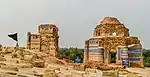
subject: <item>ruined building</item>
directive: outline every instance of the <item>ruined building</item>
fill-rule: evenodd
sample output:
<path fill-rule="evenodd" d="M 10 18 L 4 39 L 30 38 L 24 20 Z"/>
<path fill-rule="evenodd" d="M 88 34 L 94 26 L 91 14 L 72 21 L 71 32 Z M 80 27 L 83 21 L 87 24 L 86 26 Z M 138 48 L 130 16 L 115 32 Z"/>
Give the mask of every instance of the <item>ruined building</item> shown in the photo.
<path fill-rule="evenodd" d="M 97 25 L 94 31 L 93 37 L 92 37 L 85 41 L 84 58 L 84 62 L 91 61 L 95 61 L 102 62 L 107 64 L 111 63 L 115 63 L 120 65 L 131 66 L 143 66 L 143 58 L 141 54 L 141 51 L 142 47 L 140 42 L 137 37 L 131 36 L 130 37 L 129 30 L 129 29 L 125 27 L 125 25 L 119 22 L 120 21 L 113 17 L 105 17 L 103 21 L 101 21 L 99 25 Z"/>
<path fill-rule="evenodd" d="M 58 40 L 59 38 L 58 33 L 58 29 L 55 25 L 51 24 L 42 24 L 40 25 L 39 25 L 38 29 L 39 33 L 35 34 L 33 34 L 29 32 L 28 31 L 27 38 L 28 36 L 27 44 L 27 48 L 38 52 L 38 51 L 46 53 L 52 56 L 56 56 L 59 46 L 58 48 Z"/>

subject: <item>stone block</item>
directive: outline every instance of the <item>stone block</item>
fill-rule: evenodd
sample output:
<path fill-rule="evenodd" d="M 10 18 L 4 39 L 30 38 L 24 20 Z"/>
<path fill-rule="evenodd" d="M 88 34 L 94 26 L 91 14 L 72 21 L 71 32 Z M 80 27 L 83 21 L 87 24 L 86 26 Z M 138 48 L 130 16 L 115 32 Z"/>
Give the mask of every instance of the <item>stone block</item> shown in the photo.
<path fill-rule="evenodd" d="M 39 67 L 43 68 L 45 66 L 45 62 L 42 60 L 38 60 L 33 62 L 32 63 L 34 67 Z"/>
<path fill-rule="evenodd" d="M 43 77 L 56 77 L 56 74 L 54 69 L 47 69 L 44 73 Z"/>
<path fill-rule="evenodd" d="M 24 60 L 27 61 L 32 61 L 33 57 L 33 55 L 24 55 Z"/>
<path fill-rule="evenodd" d="M 10 66 L 1 66 L 1 70 L 2 69 L 8 70 L 19 71 L 17 67 L 9 65 Z"/>
<path fill-rule="evenodd" d="M 143 77 L 141 75 L 133 73 L 130 73 L 126 76 L 129 77 Z"/>
<path fill-rule="evenodd" d="M 102 76 L 106 76 L 113 77 L 118 77 L 119 75 L 119 71 L 115 70 L 116 71 L 111 70 L 113 71 L 102 71 Z"/>
<path fill-rule="evenodd" d="M 84 71 L 92 73 L 96 73 L 96 69 L 92 69 L 88 68 Z"/>
<path fill-rule="evenodd" d="M 6 74 L 14 75 L 18 75 L 17 74 L 16 72 L 6 72 Z"/>
<path fill-rule="evenodd" d="M 82 64 L 76 64 L 72 67 L 76 70 L 83 71 L 85 70 L 85 66 Z"/>
<path fill-rule="evenodd" d="M 41 77 L 43 77 L 43 74 L 41 74 L 35 73 L 34 76 Z"/>
<path fill-rule="evenodd" d="M 12 47 L 8 47 L 4 50 L 4 54 L 10 53 L 14 52 L 15 49 Z"/>
<path fill-rule="evenodd" d="M 0 56 L 0 61 L 6 61 L 6 59 L 2 56 Z"/>
<path fill-rule="evenodd" d="M 4 63 L 0 63 L 0 67 L 2 65 L 3 66 L 7 65 Z"/>
<path fill-rule="evenodd" d="M 70 71 L 72 73 L 70 74 L 74 76 L 74 75 L 78 76 L 76 75 L 81 76 L 82 76 L 86 73 L 79 71 L 81 72 L 77 71 L 72 71 L 74 70 Z"/>
<path fill-rule="evenodd" d="M 19 64 L 15 66 L 19 67 L 17 68 L 32 68 L 32 64 Z"/>
<path fill-rule="evenodd" d="M 70 74 L 66 74 L 68 75 L 65 75 L 65 77 L 74 77 Z"/>

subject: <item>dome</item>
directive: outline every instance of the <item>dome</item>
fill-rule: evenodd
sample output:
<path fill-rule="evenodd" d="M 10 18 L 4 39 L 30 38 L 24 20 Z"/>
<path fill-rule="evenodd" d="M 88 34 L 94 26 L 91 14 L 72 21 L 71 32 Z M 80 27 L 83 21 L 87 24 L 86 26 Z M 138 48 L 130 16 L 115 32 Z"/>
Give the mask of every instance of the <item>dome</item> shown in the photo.
<path fill-rule="evenodd" d="M 38 26 L 42 28 L 47 27 L 51 27 L 56 25 L 53 24 L 42 24 Z"/>
<path fill-rule="evenodd" d="M 101 24 L 121 24 L 117 18 L 113 17 L 106 17 L 102 20 L 104 21 L 101 21 Z"/>

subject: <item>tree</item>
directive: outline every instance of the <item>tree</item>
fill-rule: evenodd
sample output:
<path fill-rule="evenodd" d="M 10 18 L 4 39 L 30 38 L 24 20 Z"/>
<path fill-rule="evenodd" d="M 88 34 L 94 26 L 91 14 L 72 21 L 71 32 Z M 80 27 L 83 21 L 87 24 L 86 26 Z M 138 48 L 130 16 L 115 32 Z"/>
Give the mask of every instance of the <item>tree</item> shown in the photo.
<path fill-rule="evenodd" d="M 150 67 L 150 50 L 143 50 L 144 62 L 144 66 L 149 67 Z"/>
<path fill-rule="evenodd" d="M 75 60 L 73 59 L 77 56 L 79 56 L 83 62 L 83 51 L 85 50 L 81 49 L 71 47 L 69 48 L 60 48 L 57 55 L 59 58 L 64 58 L 72 60 Z"/>

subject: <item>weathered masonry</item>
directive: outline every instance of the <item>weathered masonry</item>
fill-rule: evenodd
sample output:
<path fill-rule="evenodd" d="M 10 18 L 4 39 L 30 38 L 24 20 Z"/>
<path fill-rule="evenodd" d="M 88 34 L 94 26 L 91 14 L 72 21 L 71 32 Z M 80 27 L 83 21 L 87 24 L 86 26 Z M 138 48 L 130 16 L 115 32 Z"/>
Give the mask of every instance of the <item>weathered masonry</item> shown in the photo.
<path fill-rule="evenodd" d="M 38 51 L 46 53 L 52 56 L 56 56 L 59 46 L 58 48 L 58 40 L 59 38 L 58 33 L 58 29 L 55 25 L 51 24 L 43 24 L 39 25 L 38 29 L 39 33 L 35 34 L 31 34 L 29 31 L 27 37 L 28 37 L 27 44 L 27 48 L 35 51 Z"/>
<path fill-rule="evenodd" d="M 84 58 L 84 62 L 89 61 L 97 61 L 102 62 L 107 64 L 111 63 L 115 63 L 120 65 L 131 66 L 143 66 L 143 58 L 141 54 L 142 45 L 141 44 L 137 37 L 131 36 L 130 37 L 129 31 L 130 30 L 123 25 L 125 24 L 120 23 L 116 18 L 112 17 L 105 17 L 103 21 L 101 21 L 99 25 L 97 25 L 94 32 L 93 37 L 92 37 L 85 41 Z"/>

